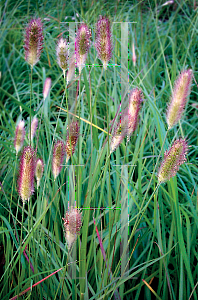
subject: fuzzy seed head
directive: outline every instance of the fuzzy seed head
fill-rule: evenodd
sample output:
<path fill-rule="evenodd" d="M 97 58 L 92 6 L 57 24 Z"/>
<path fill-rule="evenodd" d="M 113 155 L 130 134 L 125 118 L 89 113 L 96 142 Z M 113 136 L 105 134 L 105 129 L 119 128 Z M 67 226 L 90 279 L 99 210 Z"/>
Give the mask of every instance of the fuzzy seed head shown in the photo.
<path fill-rule="evenodd" d="M 169 130 L 171 128 L 180 120 L 184 110 L 187 100 L 187 98 L 190 93 L 191 84 L 192 80 L 192 76 L 193 74 L 191 69 L 189 69 L 182 72 L 181 73 L 176 81 L 174 86 L 173 93 L 170 104 L 169 104 L 167 112 L 167 122 Z"/>
<path fill-rule="evenodd" d="M 15 135 L 14 146 L 16 150 L 16 153 L 17 155 L 23 145 L 24 140 L 25 136 L 25 127 L 24 129 L 25 124 L 23 120 L 19 121 L 19 123 L 16 128 Z"/>
<path fill-rule="evenodd" d="M 138 122 L 138 118 L 140 109 L 141 102 L 143 101 L 143 95 L 141 89 L 135 88 L 130 92 L 129 99 L 128 116 L 128 132 L 127 134 L 129 138 L 135 130 L 137 126 Z"/>
<path fill-rule="evenodd" d="M 74 75 L 75 71 L 75 63 L 76 57 L 75 52 L 71 57 L 69 63 L 69 68 L 67 74 L 67 84 L 71 81 Z"/>
<path fill-rule="evenodd" d="M 71 207 L 69 211 L 66 212 L 65 217 L 64 219 L 63 217 L 64 223 L 64 225 L 65 237 L 68 244 L 69 250 L 76 239 L 78 234 L 79 235 L 80 234 L 80 230 L 82 223 L 82 216 L 78 209 L 73 207 Z"/>
<path fill-rule="evenodd" d="M 35 172 L 35 176 L 37 180 L 37 190 L 40 184 L 40 181 L 42 177 L 44 169 L 44 167 L 43 160 L 41 159 L 37 159 Z"/>
<path fill-rule="evenodd" d="M 32 142 L 33 138 L 35 135 L 38 125 L 38 121 L 37 117 L 35 117 L 32 119 L 31 126 L 31 140 Z"/>
<path fill-rule="evenodd" d="M 159 184 L 168 180 L 172 177 L 175 176 L 181 164 L 183 164 L 186 160 L 186 155 L 188 151 L 188 147 L 187 143 L 185 139 L 179 139 L 174 142 L 172 147 L 164 153 L 164 159 L 159 169 L 158 176 L 158 178 Z"/>
<path fill-rule="evenodd" d="M 103 66 L 105 70 L 110 59 L 111 59 L 112 53 L 113 48 L 112 41 L 110 26 L 110 22 L 108 18 L 106 17 L 100 16 L 100 18 L 96 25 L 96 40 L 95 45 L 98 55 L 99 59 L 103 62 Z"/>
<path fill-rule="evenodd" d="M 60 38 L 58 42 L 56 50 L 57 58 L 58 63 L 60 67 L 63 71 L 64 75 L 68 67 L 68 60 L 69 52 L 68 45 L 66 39 Z"/>
<path fill-rule="evenodd" d="M 116 125 L 114 130 L 113 131 L 112 137 L 110 143 L 110 153 L 111 153 L 116 150 L 123 140 L 126 135 L 128 130 L 128 126 L 126 121 L 127 121 L 124 114 L 121 117 L 121 119 Z"/>
<path fill-rule="evenodd" d="M 55 179 L 59 174 L 62 168 L 62 165 L 64 160 L 65 152 L 64 143 L 61 141 L 57 141 L 54 146 L 53 153 L 52 167 L 54 178 Z"/>
<path fill-rule="evenodd" d="M 135 51 L 135 45 L 133 41 L 132 48 L 132 59 L 134 67 L 136 66 L 136 61 L 137 59 Z"/>
<path fill-rule="evenodd" d="M 46 78 L 44 85 L 43 91 L 43 95 L 44 101 L 46 99 L 49 93 L 51 86 L 51 78 L 47 77 L 49 78 Z"/>
<path fill-rule="evenodd" d="M 23 203 L 30 198 L 34 191 L 34 183 L 35 163 L 35 152 L 33 148 L 29 146 L 28 146 L 26 147 L 25 147 L 22 153 L 20 160 L 19 172 L 18 187 L 18 191 L 20 196 L 21 196 Z"/>
<path fill-rule="evenodd" d="M 25 39 L 25 43 L 24 47 L 25 51 L 25 59 L 32 67 L 39 61 L 40 57 L 43 47 L 43 31 L 42 24 L 40 18 L 36 19 L 32 19 L 28 25 L 26 29 Z"/>
<path fill-rule="evenodd" d="M 79 28 L 77 34 L 75 44 L 76 60 L 76 64 L 79 69 L 79 73 L 81 73 L 82 70 L 85 65 L 85 62 L 87 57 L 88 51 L 90 47 L 90 42 L 91 32 L 87 25 L 86 24 L 82 24 Z"/>
<path fill-rule="evenodd" d="M 78 140 L 79 134 L 79 126 L 77 121 L 73 121 L 67 128 L 68 129 L 67 133 L 66 146 L 66 152 L 67 156 L 66 158 L 66 162 L 68 162 L 68 161 L 71 156 L 71 154 L 74 154 L 75 148 Z"/>

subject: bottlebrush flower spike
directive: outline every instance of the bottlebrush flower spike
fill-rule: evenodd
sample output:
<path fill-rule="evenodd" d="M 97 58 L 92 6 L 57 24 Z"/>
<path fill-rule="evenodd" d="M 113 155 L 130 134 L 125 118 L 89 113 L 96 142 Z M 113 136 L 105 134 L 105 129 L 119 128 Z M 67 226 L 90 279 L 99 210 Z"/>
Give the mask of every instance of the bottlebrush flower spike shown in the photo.
<path fill-rule="evenodd" d="M 62 168 L 62 165 L 64 160 L 65 152 L 64 143 L 61 141 L 57 141 L 54 146 L 53 153 L 52 167 L 54 178 L 55 179 L 59 174 Z"/>
<path fill-rule="evenodd" d="M 82 70 L 85 65 L 85 63 L 90 45 L 90 42 L 91 32 L 87 25 L 86 24 L 82 24 L 79 28 L 77 34 L 75 44 L 76 60 L 76 64 L 79 69 L 79 73 L 81 73 Z"/>
<path fill-rule="evenodd" d="M 20 196 L 21 196 L 23 203 L 27 200 L 29 200 L 34 191 L 34 183 L 35 163 L 35 152 L 33 148 L 29 146 L 28 146 L 23 149 L 23 151 L 20 160 L 19 172 L 18 187 L 18 191 Z"/>
<path fill-rule="evenodd" d="M 41 20 L 40 18 L 36 19 L 32 19 L 28 25 L 26 29 L 25 39 L 25 43 L 24 47 L 25 51 L 25 59 L 32 67 L 39 61 L 40 57 L 43 47 L 42 48 L 43 42 L 43 30 Z"/>
<path fill-rule="evenodd" d="M 82 224 L 81 217 L 82 219 L 82 216 L 78 209 L 73 207 L 71 207 L 69 211 L 66 212 L 65 217 L 64 219 L 63 217 L 64 223 L 65 239 L 66 239 L 68 246 L 69 250 L 75 241 L 77 239 L 77 235 L 80 233 L 80 229 Z"/>
<path fill-rule="evenodd" d="M 99 60 L 100 59 L 103 63 L 104 70 L 105 69 L 107 69 L 107 65 L 112 55 L 112 52 L 113 48 L 111 35 L 110 26 L 110 22 L 108 18 L 106 17 L 100 16 L 100 18 L 96 25 L 96 39 L 95 46 L 98 53 Z"/>
<path fill-rule="evenodd" d="M 25 124 L 23 120 L 19 121 L 19 123 L 16 128 L 15 135 L 14 146 L 16 150 L 16 153 L 17 155 L 23 145 L 24 140 L 25 136 L 25 127 L 24 129 Z"/>
<path fill-rule="evenodd" d="M 167 112 L 167 121 L 168 127 L 169 129 L 173 127 L 180 119 L 184 110 L 187 100 L 187 98 L 190 93 L 191 84 L 192 80 L 192 76 L 193 74 L 191 69 L 189 69 L 182 72 L 181 73 L 176 81 L 174 86 L 173 93 L 170 104 L 169 104 Z"/>
<path fill-rule="evenodd" d="M 68 66 L 68 60 L 69 52 L 68 45 L 66 39 L 60 38 L 59 40 L 56 48 L 57 60 L 60 67 L 63 71 L 63 74 L 65 78 L 65 71 L 67 70 Z"/>
<path fill-rule="evenodd" d="M 38 159 L 36 163 L 35 176 L 37 180 L 37 190 L 40 184 L 40 181 L 42 177 L 44 169 L 43 159 L 42 161 L 42 159 Z"/>
<path fill-rule="evenodd" d="M 121 118 L 121 122 L 119 121 L 116 126 L 113 132 L 112 137 L 110 143 L 110 155 L 113 151 L 117 150 L 116 149 L 120 144 L 126 135 L 128 131 L 128 127 L 125 116 L 123 115 Z"/>
<path fill-rule="evenodd" d="M 31 141 L 32 141 L 37 129 L 38 125 L 38 121 L 37 117 L 35 117 L 32 119 L 31 126 Z"/>
<path fill-rule="evenodd" d="M 49 77 L 45 79 L 45 81 L 43 91 L 43 95 L 44 101 L 46 99 L 49 93 L 51 86 L 51 77 L 50 79 Z"/>
<path fill-rule="evenodd" d="M 68 72 L 67 73 L 67 84 L 71 81 L 74 75 L 75 69 L 75 59 L 76 57 L 75 52 L 71 57 L 70 59 Z"/>
<path fill-rule="evenodd" d="M 164 159 L 159 169 L 158 176 L 158 178 L 159 184 L 168 180 L 172 177 L 176 175 L 177 171 L 179 170 L 179 166 L 185 162 L 186 160 L 186 155 L 188 151 L 188 147 L 187 143 L 185 139 L 179 139 L 174 142 L 172 147 L 164 153 Z"/>
<path fill-rule="evenodd" d="M 137 59 L 135 51 L 135 46 L 133 41 L 132 48 L 132 59 L 134 67 L 136 66 L 136 61 Z"/>
<path fill-rule="evenodd" d="M 79 135 L 79 126 L 77 121 L 73 121 L 67 128 L 68 129 L 67 133 L 66 146 L 66 152 L 67 156 L 66 159 L 66 164 L 71 156 L 71 153 L 74 154 L 75 149 Z"/>
<path fill-rule="evenodd" d="M 140 109 L 141 102 L 143 101 L 143 97 L 141 89 L 135 88 L 130 93 L 129 97 L 128 116 L 128 130 L 127 134 L 128 138 L 129 140 L 129 138 L 135 130 L 137 126 L 138 122 L 138 117 Z"/>

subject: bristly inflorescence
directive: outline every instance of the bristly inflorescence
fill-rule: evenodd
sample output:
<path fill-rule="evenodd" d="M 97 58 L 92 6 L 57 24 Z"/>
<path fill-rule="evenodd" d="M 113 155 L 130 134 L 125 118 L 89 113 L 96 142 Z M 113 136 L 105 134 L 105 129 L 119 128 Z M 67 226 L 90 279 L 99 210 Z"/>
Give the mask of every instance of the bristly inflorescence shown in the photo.
<path fill-rule="evenodd" d="M 65 152 L 65 147 L 63 142 L 59 140 L 55 143 L 53 151 L 52 167 L 54 178 L 55 180 L 57 176 L 58 176 L 62 168 L 63 160 L 64 162 Z"/>
<path fill-rule="evenodd" d="M 82 24 L 81 24 L 78 30 L 75 43 L 76 62 L 76 64 L 79 69 L 79 73 L 81 73 L 82 70 L 85 65 L 85 62 L 87 57 L 88 51 L 90 47 L 90 42 L 91 32 L 87 25 L 84 23 Z"/>
<path fill-rule="evenodd" d="M 68 66 L 69 49 L 68 46 L 66 39 L 64 39 L 61 37 L 58 42 L 56 49 L 57 60 L 59 65 L 63 72 L 64 78 L 65 76 L 65 71 L 67 70 Z"/>
<path fill-rule="evenodd" d="M 97 23 L 96 26 L 96 40 L 95 45 L 98 55 L 99 59 L 103 62 L 103 66 L 105 70 L 110 59 L 111 59 L 113 47 L 112 43 L 112 39 L 110 27 L 110 22 L 108 18 L 104 16 L 100 16 L 100 18 Z"/>
<path fill-rule="evenodd" d="M 25 38 L 25 43 L 24 47 L 25 51 L 25 59 L 32 67 L 39 61 L 40 57 L 43 47 L 43 29 L 42 25 L 41 20 L 40 18 L 36 19 L 32 19 L 28 25 L 26 29 Z"/>
<path fill-rule="evenodd" d="M 31 126 L 31 141 L 32 141 L 35 135 L 38 125 L 38 121 L 37 117 L 35 117 L 32 119 Z"/>
<path fill-rule="evenodd" d="M 48 76 L 45 80 L 45 81 L 43 89 L 43 99 L 45 100 L 47 97 L 50 91 L 51 87 L 51 78 L 49 77 Z"/>
<path fill-rule="evenodd" d="M 186 160 L 186 155 L 188 151 L 188 145 L 185 139 L 177 139 L 173 144 L 171 148 L 164 153 L 164 158 L 163 162 L 162 162 L 158 172 L 158 178 L 159 184 L 168 180 L 172 177 L 175 176 L 181 164 L 183 164 Z"/>
<path fill-rule="evenodd" d="M 23 149 L 23 151 L 20 160 L 19 172 L 18 187 L 18 191 L 20 196 L 21 196 L 23 203 L 27 200 L 29 200 L 34 191 L 34 184 L 35 164 L 35 152 L 33 148 L 29 146 L 28 146 Z"/>
<path fill-rule="evenodd" d="M 124 138 L 127 134 L 128 130 L 128 124 L 125 122 L 126 120 L 123 115 L 116 125 L 113 131 L 112 136 L 110 142 L 110 153 L 111 153 L 116 150 L 116 149 L 121 143 Z"/>
<path fill-rule="evenodd" d="M 25 124 L 24 121 L 20 120 L 16 128 L 15 135 L 14 146 L 16 150 L 16 153 L 17 155 L 23 145 L 24 140 L 25 136 L 25 127 L 24 129 Z"/>
<path fill-rule="evenodd" d="M 66 160 L 66 164 L 73 153 L 74 155 L 75 148 L 78 140 L 79 134 L 79 126 L 77 121 L 73 121 L 68 127 L 66 143 L 66 153 L 67 155 Z"/>
<path fill-rule="evenodd" d="M 187 98 L 190 93 L 191 84 L 192 80 L 192 76 L 193 74 L 191 69 L 189 69 L 182 72 L 181 73 L 176 81 L 174 86 L 173 93 L 170 104 L 169 104 L 167 112 L 167 121 L 168 127 L 169 129 L 173 127 L 180 119 L 184 110 L 187 100 Z"/>
<path fill-rule="evenodd" d="M 127 134 L 128 138 L 130 137 L 135 130 L 137 126 L 138 122 L 138 118 L 140 109 L 141 102 L 143 101 L 143 97 L 142 90 L 137 88 L 134 88 L 130 93 L 129 97 L 128 116 L 128 130 Z"/>
<path fill-rule="evenodd" d="M 43 160 L 41 159 L 37 159 L 35 171 L 35 176 L 37 180 L 37 190 L 40 184 L 40 181 L 42 177 L 44 169 L 44 167 Z"/>
<path fill-rule="evenodd" d="M 65 217 L 64 219 L 63 217 L 64 224 L 65 238 L 68 244 L 68 245 L 69 250 L 76 239 L 78 234 L 80 233 L 80 229 L 82 224 L 82 219 L 81 221 L 82 216 L 78 209 L 73 207 L 71 207 L 69 211 L 66 212 Z"/>

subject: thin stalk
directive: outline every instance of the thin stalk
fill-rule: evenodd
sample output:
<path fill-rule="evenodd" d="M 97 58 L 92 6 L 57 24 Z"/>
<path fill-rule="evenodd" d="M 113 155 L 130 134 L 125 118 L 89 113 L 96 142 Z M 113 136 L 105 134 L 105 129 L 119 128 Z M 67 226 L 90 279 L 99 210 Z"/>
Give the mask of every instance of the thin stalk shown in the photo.
<path fill-rule="evenodd" d="M 30 147 L 31 145 L 31 108 L 32 96 L 33 92 L 32 81 L 33 72 L 33 68 L 31 65 L 31 69 L 30 82 L 30 133 L 29 131 L 30 137 L 29 135 L 30 143 Z"/>
<path fill-rule="evenodd" d="M 19 269 L 18 282 L 18 286 L 17 299 L 19 298 L 20 284 L 20 277 L 22 266 L 22 262 L 21 258 L 22 254 L 22 240 L 23 226 L 24 210 L 24 205 L 25 205 L 23 201 L 22 215 L 21 230 L 20 245 L 20 252 L 19 265 Z"/>

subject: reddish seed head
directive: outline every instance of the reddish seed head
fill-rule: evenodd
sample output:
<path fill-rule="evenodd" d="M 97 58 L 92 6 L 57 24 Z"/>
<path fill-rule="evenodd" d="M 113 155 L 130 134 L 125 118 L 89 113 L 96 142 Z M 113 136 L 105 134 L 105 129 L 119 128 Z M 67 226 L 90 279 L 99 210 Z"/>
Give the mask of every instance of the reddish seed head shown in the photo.
<path fill-rule="evenodd" d="M 46 99 L 49 93 L 51 86 L 51 78 L 47 77 L 49 78 L 46 78 L 44 85 L 43 91 L 43 95 L 44 101 Z"/>
<path fill-rule="evenodd" d="M 75 121 L 71 123 L 67 129 L 68 129 L 67 133 L 66 146 L 66 151 L 67 157 L 66 156 L 66 161 L 67 163 L 70 157 L 71 157 L 71 153 L 74 154 L 75 148 L 78 140 L 79 134 L 79 126 L 77 121 Z"/>
<path fill-rule="evenodd" d="M 168 180 L 172 177 L 175 176 L 181 164 L 183 164 L 186 160 L 186 155 L 188 151 L 188 147 L 187 143 L 185 139 L 179 139 L 174 142 L 172 147 L 164 153 L 164 159 L 159 169 L 158 175 L 158 179 L 159 183 L 164 182 Z"/>
<path fill-rule="evenodd" d="M 35 176 L 37 180 L 37 188 L 38 188 L 40 184 L 40 180 L 41 180 L 43 174 L 44 168 L 43 160 L 41 159 L 37 159 L 35 171 Z"/>
<path fill-rule="evenodd" d="M 180 119 L 183 113 L 187 100 L 187 98 L 190 93 L 191 84 L 192 80 L 192 76 L 193 74 L 191 69 L 189 69 L 182 72 L 181 73 L 176 81 L 174 86 L 173 93 L 170 104 L 169 104 L 167 112 L 167 119 L 168 127 L 169 129 L 173 127 Z"/>
<path fill-rule="evenodd" d="M 20 160 L 19 173 L 18 186 L 18 190 L 19 194 L 21 197 L 23 202 L 24 202 L 30 198 L 34 191 L 34 183 L 35 163 L 35 152 L 33 148 L 29 146 L 28 146 L 23 149 L 23 151 Z"/>
<path fill-rule="evenodd" d="M 25 51 L 25 59 L 32 67 L 39 61 L 40 57 L 43 47 L 43 31 L 42 24 L 40 18 L 36 19 L 32 19 L 28 25 L 26 29 L 25 38 L 25 43 L 24 47 Z"/>
<path fill-rule="evenodd" d="M 81 24 L 78 30 L 75 43 L 76 60 L 76 64 L 79 69 L 79 72 L 80 74 L 85 64 L 86 59 L 87 57 L 88 51 L 90 47 L 90 42 L 91 32 L 87 25 L 85 24 Z"/>
<path fill-rule="evenodd" d="M 71 207 L 69 211 L 66 212 L 65 217 L 64 219 L 63 217 L 64 223 L 64 225 L 65 237 L 68 244 L 69 249 L 76 239 L 78 234 L 80 233 L 80 229 L 82 224 L 82 219 L 81 221 L 82 216 L 78 209 L 73 207 Z"/>
<path fill-rule="evenodd" d="M 113 48 L 111 35 L 110 26 L 110 22 L 108 18 L 106 17 L 100 16 L 100 18 L 96 25 L 96 39 L 95 46 L 98 53 L 98 55 L 99 59 L 103 62 L 103 66 L 105 70 L 107 67 L 107 65 L 112 55 L 112 52 Z"/>
<path fill-rule="evenodd" d="M 68 58 L 69 54 L 68 45 L 66 39 L 60 38 L 59 40 L 56 48 L 57 60 L 60 67 L 63 71 L 64 77 L 65 75 L 65 71 L 67 70 L 68 66 Z"/>
<path fill-rule="evenodd" d="M 25 124 L 23 120 L 19 121 L 19 123 L 16 128 L 15 135 L 14 146 L 16 150 L 17 155 L 23 145 L 24 140 L 25 136 L 25 127 L 24 129 Z"/>
<path fill-rule="evenodd" d="M 35 117 L 32 119 L 31 126 L 31 140 L 32 142 L 33 138 L 35 135 L 38 125 L 38 121 L 37 117 Z"/>
<path fill-rule="evenodd" d="M 121 118 L 121 122 L 119 121 L 115 127 L 115 129 L 113 131 L 112 137 L 110 143 L 110 153 L 111 153 L 116 150 L 123 140 L 127 133 L 128 126 L 127 125 L 126 120 L 123 115 Z"/>
<path fill-rule="evenodd" d="M 61 141 L 57 141 L 54 146 L 53 154 L 52 167 L 54 177 L 56 180 L 56 178 L 59 174 L 62 168 L 62 165 L 64 160 L 65 152 L 64 143 Z"/>
<path fill-rule="evenodd" d="M 134 132 L 136 128 L 138 123 L 138 119 L 140 108 L 141 102 L 143 101 L 143 97 L 141 89 L 135 88 L 130 93 L 129 98 L 128 115 L 128 132 L 127 134 L 129 138 L 133 132 Z"/>

